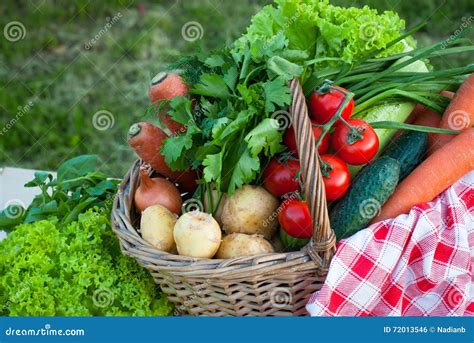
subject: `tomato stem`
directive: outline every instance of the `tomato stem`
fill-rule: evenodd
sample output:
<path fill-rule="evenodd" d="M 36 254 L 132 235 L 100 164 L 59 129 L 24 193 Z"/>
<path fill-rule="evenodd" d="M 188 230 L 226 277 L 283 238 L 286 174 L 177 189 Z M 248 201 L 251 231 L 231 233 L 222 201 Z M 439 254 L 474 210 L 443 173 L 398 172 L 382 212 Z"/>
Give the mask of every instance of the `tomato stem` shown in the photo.
<path fill-rule="evenodd" d="M 320 167 L 323 177 L 330 178 L 330 173 L 333 169 L 332 165 L 331 165 L 323 160 L 319 157 L 320 165 Z"/>
<path fill-rule="evenodd" d="M 334 88 L 332 85 L 334 82 L 331 80 L 326 79 L 321 86 L 316 89 L 315 92 L 321 95 L 329 93 Z"/>
<path fill-rule="evenodd" d="M 365 127 L 359 127 L 350 125 L 342 116 L 340 119 L 350 130 L 347 136 L 347 140 L 346 140 L 349 145 L 351 145 L 358 141 L 363 139 L 363 132 L 365 131 Z"/>
<path fill-rule="evenodd" d="M 337 120 L 342 119 L 342 113 L 344 109 L 355 95 L 352 92 L 341 89 L 336 87 L 330 86 L 331 89 L 339 92 L 343 94 L 344 95 L 344 99 L 343 101 L 336 112 L 330 120 L 329 122 L 322 126 L 322 131 L 316 143 L 316 147 L 318 148 L 323 138 L 330 130 L 334 124 Z M 325 84 L 327 80 L 326 79 Z"/>

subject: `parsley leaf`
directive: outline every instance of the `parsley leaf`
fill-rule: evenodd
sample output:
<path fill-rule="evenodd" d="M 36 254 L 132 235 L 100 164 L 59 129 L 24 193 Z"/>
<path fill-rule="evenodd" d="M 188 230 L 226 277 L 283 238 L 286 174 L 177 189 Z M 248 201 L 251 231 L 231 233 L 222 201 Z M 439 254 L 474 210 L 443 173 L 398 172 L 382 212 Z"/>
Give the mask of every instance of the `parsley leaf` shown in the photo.
<path fill-rule="evenodd" d="M 217 181 L 216 182 L 217 189 L 220 189 L 221 185 L 222 158 L 224 150 L 216 154 L 210 154 L 206 156 L 202 163 L 204 167 L 203 173 L 205 181 L 209 183 L 213 181 Z"/>
<path fill-rule="evenodd" d="M 245 184 L 253 182 L 257 173 L 260 169 L 260 162 L 258 157 L 251 155 L 248 148 L 244 150 L 244 151 L 238 160 L 237 163 L 233 169 L 228 187 L 228 194 L 233 194 L 236 189 L 239 188 Z"/>
<path fill-rule="evenodd" d="M 280 143 L 282 139 L 282 131 L 279 130 L 279 124 L 277 120 L 270 118 L 266 118 L 246 135 L 245 140 L 248 144 L 252 156 L 256 156 L 263 150 L 266 156 L 272 156 L 278 152 L 282 151 L 283 147 Z"/>
<path fill-rule="evenodd" d="M 225 73 L 223 77 L 224 80 L 227 86 L 233 91 L 235 90 L 235 86 L 237 81 L 238 76 L 237 67 L 235 66 L 231 66 Z"/>
<path fill-rule="evenodd" d="M 278 77 L 277 79 L 263 83 L 263 87 L 265 96 L 265 110 L 268 112 L 274 112 L 276 107 L 283 107 L 290 104 L 291 100 L 290 89 L 284 80 Z"/>
<path fill-rule="evenodd" d="M 191 148 L 193 144 L 192 134 L 187 133 L 182 135 L 178 135 L 166 138 L 161 148 L 161 154 L 165 157 L 165 161 L 168 166 L 173 170 L 185 170 L 189 165 L 186 160 L 185 156 L 185 151 Z"/>
<path fill-rule="evenodd" d="M 193 85 L 195 86 L 191 89 L 191 93 L 199 95 L 209 96 L 211 97 L 225 99 L 231 96 L 225 81 L 220 75 L 213 73 L 206 73 L 201 75 L 201 79 L 200 83 Z"/>
<path fill-rule="evenodd" d="M 176 122 L 184 125 L 188 125 L 193 118 L 191 111 L 191 100 L 187 98 L 183 97 L 173 97 L 169 102 L 170 108 L 168 111 L 168 115 Z"/>

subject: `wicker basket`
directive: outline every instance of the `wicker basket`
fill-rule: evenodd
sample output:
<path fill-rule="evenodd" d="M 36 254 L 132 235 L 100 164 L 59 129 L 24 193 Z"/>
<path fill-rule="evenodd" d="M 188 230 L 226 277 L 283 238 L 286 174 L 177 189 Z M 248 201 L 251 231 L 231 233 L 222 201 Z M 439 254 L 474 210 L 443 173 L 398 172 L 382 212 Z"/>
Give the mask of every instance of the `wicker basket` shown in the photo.
<path fill-rule="evenodd" d="M 140 163 L 138 160 L 124 178 L 115 199 L 112 214 L 112 226 L 119 239 L 123 253 L 136 259 L 139 264 L 149 269 L 156 283 L 160 285 L 163 291 L 181 314 L 217 316 L 233 315 L 272 316 L 306 315 L 305 305 L 310 295 L 321 287 L 327 273 L 328 264 L 335 250 L 335 236 L 330 227 L 323 183 L 313 134 L 303 93 L 299 83 L 296 79 L 291 82 L 291 89 L 293 99 L 291 109 L 292 124 L 296 134 L 301 167 L 301 172 L 308 204 L 313 220 L 313 236 L 309 244 L 298 252 L 278 253 L 247 257 L 241 257 L 225 260 L 195 258 L 170 254 L 155 249 L 142 239 L 136 229 L 138 217 L 133 208 L 133 196 L 138 184 Z"/>

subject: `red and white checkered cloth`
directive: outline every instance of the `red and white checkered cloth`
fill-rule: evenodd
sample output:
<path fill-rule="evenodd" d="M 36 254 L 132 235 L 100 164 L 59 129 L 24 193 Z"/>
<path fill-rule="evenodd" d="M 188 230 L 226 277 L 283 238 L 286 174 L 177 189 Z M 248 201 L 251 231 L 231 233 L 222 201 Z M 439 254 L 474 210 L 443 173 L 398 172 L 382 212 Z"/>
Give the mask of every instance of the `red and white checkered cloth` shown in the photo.
<path fill-rule="evenodd" d="M 474 315 L 474 171 L 472 171 L 431 202 L 415 206 L 408 215 L 401 215 L 396 218 L 377 223 L 340 242 L 336 254 L 331 263 L 327 279 L 321 290 L 312 295 L 306 307 L 309 313 L 314 316 L 429 316 Z"/>

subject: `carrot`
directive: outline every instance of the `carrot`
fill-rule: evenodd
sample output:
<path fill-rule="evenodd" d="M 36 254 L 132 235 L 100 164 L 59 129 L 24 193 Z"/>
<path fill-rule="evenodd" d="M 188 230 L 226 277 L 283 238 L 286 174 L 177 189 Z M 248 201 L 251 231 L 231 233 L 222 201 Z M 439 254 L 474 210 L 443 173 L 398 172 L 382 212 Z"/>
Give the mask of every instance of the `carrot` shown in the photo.
<path fill-rule="evenodd" d="M 169 100 L 177 96 L 184 96 L 188 94 L 188 88 L 183 79 L 178 74 L 170 72 L 160 72 L 152 79 L 150 88 L 148 93 L 150 100 L 153 104 L 157 104 L 162 100 Z M 175 121 L 167 115 L 168 105 L 158 112 L 158 119 L 173 133 L 184 132 L 186 131 L 185 126 Z"/>
<path fill-rule="evenodd" d="M 471 74 L 463 83 L 456 93 L 453 99 L 444 113 L 439 128 L 461 131 L 465 131 L 474 125 L 474 74 Z M 450 134 L 437 134 L 434 149 L 438 149 L 452 140 L 454 136 Z"/>
<path fill-rule="evenodd" d="M 432 110 L 426 110 L 423 112 L 419 113 L 416 119 L 413 123 L 415 125 L 428 126 L 437 128 L 441 120 L 441 115 L 438 113 Z"/>
<path fill-rule="evenodd" d="M 426 126 L 437 128 L 441 120 L 441 115 L 435 111 L 427 109 L 423 112 L 419 114 L 414 122 L 415 125 Z M 434 147 L 437 134 L 431 133 L 428 136 L 428 147 L 427 154 L 430 154 L 431 151 L 434 151 Z"/>
<path fill-rule="evenodd" d="M 152 103 L 158 102 L 158 101 L 166 99 L 171 99 L 176 96 L 185 96 L 188 92 L 188 88 L 184 81 L 178 74 L 174 73 L 160 72 L 153 78 L 151 82 L 151 86 L 149 90 L 149 97 Z"/>
<path fill-rule="evenodd" d="M 416 104 L 416 106 L 413 110 L 409 116 L 405 121 L 405 123 L 409 124 L 413 124 L 413 123 L 418 116 L 425 111 L 426 111 L 426 109 L 423 105 L 419 104 Z M 405 132 L 405 130 L 398 130 L 393 136 L 391 139 L 391 142 L 395 141 L 399 136 Z"/>
<path fill-rule="evenodd" d="M 427 126 L 437 128 L 439 127 L 441 120 L 441 115 L 437 112 L 424 108 L 423 106 L 424 110 L 418 114 L 413 124 L 423 126 Z M 428 155 L 435 151 L 435 142 L 439 134 L 431 133 L 428 136 Z M 442 91 L 441 94 L 450 99 L 453 99 L 455 93 L 448 91 Z"/>
<path fill-rule="evenodd" d="M 441 120 L 441 115 L 434 111 L 428 108 L 421 104 L 416 104 L 416 106 L 410 115 L 405 121 L 405 123 L 410 124 L 426 126 L 429 126 L 437 128 Z M 444 90 L 440 92 L 440 94 L 452 100 L 454 96 L 454 92 Z M 392 137 L 391 141 L 395 140 L 398 136 L 404 132 L 404 130 L 400 130 Z M 429 134 L 430 140 L 434 140 L 435 134 Z"/>
<path fill-rule="evenodd" d="M 149 164 L 158 173 L 169 178 L 180 185 L 183 190 L 190 192 L 196 188 L 195 173 L 190 170 L 186 171 L 172 171 L 166 163 L 163 155 L 161 155 L 160 150 L 164 140 L 168 137 L 166 133 L 158 127 L 146 122 L 139 122 L 131 126 L 128 133 L 128 143 L 135 151 L 140 158 Z"/>
<path fill-rule="evenodd" d="M 398 185 L 395 191 L 382 208 L 380 214 L 372 221 L 374 222 L 396 217 L 401 214 L 406 213 L 415 205 L 433 200 L 439 194 L 463 176 L 474 169 L 474 129 L 472 128 L 458 135 L 450 142 L 436 151 L 423 162 L 407 177 Z"/>
<path fill-rule="evenodd" d="M 415 108 L 414 109 L 409 116 L 405 121 L 405 123 L 412 124 L 420 114 L 426 111 L 426 107 L 420 104 L 416 104 Z"/>

